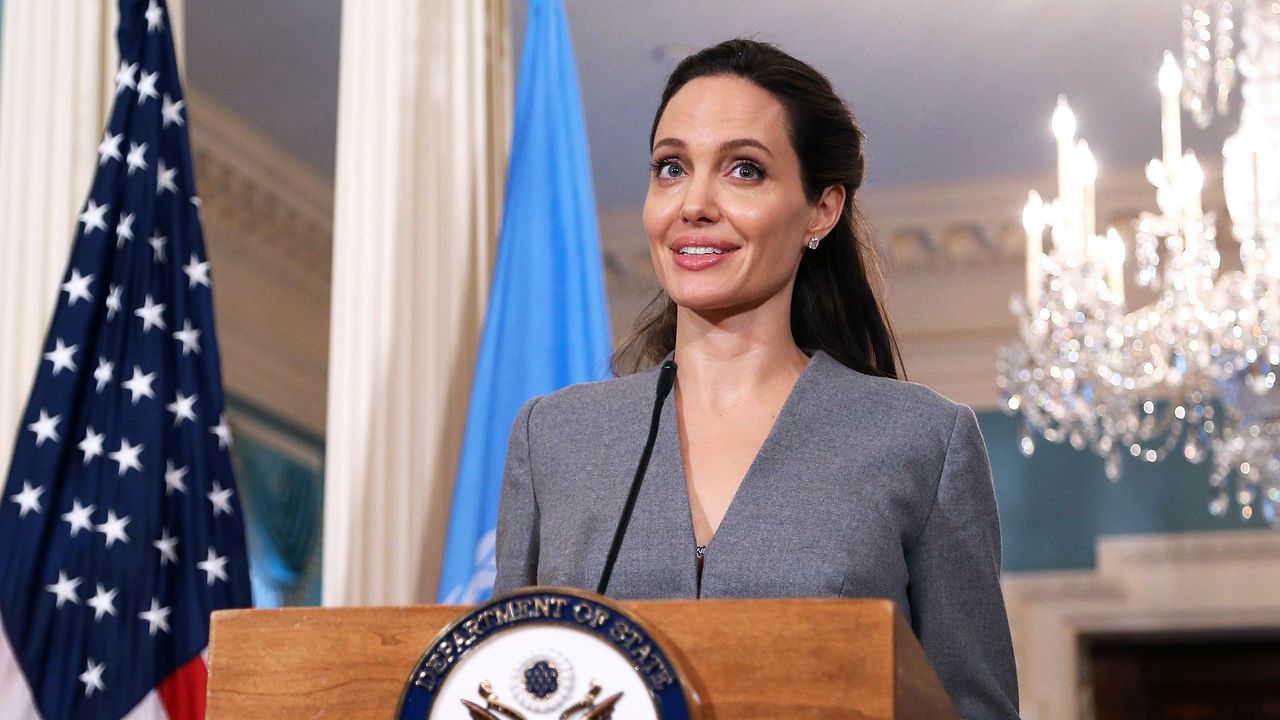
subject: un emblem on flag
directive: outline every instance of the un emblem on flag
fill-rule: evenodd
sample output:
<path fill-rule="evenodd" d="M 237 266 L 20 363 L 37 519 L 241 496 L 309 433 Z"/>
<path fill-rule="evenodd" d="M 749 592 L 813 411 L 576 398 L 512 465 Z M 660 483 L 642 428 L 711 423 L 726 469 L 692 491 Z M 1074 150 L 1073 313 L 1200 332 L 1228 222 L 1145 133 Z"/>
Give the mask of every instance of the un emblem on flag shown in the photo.
<path fill-rule="evenodd" d="M 699 717 L 696 697 L 678 663 L 634 616 L 601 596 L 577 590 L 535 586 L 497 598 L 466 613 L 444 629 L 417 662 L 403 692 L 397 716 L 403 720 L 428 720 L 464 718 L 475 720 L 588 720 L 631 719 L 691 720 Z"/>

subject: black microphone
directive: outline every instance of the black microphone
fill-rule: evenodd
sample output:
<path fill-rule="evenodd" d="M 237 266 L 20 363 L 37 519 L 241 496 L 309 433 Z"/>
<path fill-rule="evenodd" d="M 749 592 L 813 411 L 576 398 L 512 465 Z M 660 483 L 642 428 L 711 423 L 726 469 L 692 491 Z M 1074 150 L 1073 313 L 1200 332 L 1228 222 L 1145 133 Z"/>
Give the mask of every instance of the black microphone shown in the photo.
<path fill-rule="evenodd" d="M 596 592 L 601 595 L 605 594 L 624 537 L 656 442 L 663 405 L 675 382 L 677 367 L 675 361 L 667 360 L 662 364 L 659 374 L 648 437 L 643 451 L 622 513 L 620 517 Z"/>

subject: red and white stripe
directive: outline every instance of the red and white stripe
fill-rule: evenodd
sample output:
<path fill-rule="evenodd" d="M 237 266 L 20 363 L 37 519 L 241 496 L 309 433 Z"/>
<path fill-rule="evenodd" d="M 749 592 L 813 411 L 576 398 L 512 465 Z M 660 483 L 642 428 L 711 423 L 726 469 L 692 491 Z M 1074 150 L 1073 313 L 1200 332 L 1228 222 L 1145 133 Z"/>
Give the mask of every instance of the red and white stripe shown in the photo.
<path fill-rule="evenodd" d="M 206 650 L 178 669 L 145 696 L 141 702 L 126 716 L 125 720 L 201 720 L 204 716 L 207 681 Z M 31 688 L 19 665 L 5 632 L 0 628 L 0 718 L 7 720 L 41 720 Z"/>

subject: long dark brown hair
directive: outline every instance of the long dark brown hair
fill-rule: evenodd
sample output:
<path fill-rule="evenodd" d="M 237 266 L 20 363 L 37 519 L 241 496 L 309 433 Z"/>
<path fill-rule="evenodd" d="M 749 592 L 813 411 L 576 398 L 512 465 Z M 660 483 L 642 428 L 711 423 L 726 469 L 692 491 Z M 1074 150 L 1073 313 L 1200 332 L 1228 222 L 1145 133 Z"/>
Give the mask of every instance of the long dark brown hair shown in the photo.
<path fill-rule="evenodd" d="M 728 75 L 746 79 L 772 94 L 785 108 L 789 137 L 798 157 L 805 194 L 810 203 L 816 203 L 826 188 L 837 184 L 845 187 L 845 198 L 840 219 L 816 250 L 805 250 L 795 280 L 790 316 L 793 339 L 800 348 L 821 349 L 846 366 L 867 374 L 900 378 L 898 345 L 879 297 L 880 273 L 874 249 L 868 241 L 853 197 L 864 177 L 863 135 L 850 112 L 822 73 L 771 44 L 747 39 L 733 39 L 705 49 L 683 60 L 670 75 L 654 118 L 649 142 L 652 149 L 658 123 L 671 98 L 687 83 L 699 77 Z M 676 347 L 676 304 L 662 290 L 639 315 L 632 333 L 612 356 L 615 370 L 634 371 L 658 363 Z"/>

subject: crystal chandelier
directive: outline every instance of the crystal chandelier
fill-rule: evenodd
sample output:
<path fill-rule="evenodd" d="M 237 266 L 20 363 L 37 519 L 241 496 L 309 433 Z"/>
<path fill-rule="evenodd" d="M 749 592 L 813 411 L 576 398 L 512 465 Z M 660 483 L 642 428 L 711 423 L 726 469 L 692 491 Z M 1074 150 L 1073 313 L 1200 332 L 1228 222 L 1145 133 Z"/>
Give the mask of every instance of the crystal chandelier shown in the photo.
<path fill-rule="evenodd" d="M 1143 212 L 1135 224 L 1132 253 L 1115 227 L 1100 233 L 1095 226 L 1094 192 L 1097 165 L 1085 142 L 1076 138 L 1076 120 L 1062 97 L 1051 120 L 1058 147 L 1058 198 L 1048 203 L 1032 190 L 1022 217 L 1027 238 L 1026 291 L 1010 302 L 1019 324 L 1019 342 L 1000 351 L 998 382 L 1006 411 L 1024 415 L 1020 446 L 1026 456 L 1034 451 L 1036 435 L 1104 456 L 1106 477 L 1118 480 L 1125 453 L 1152 463 L 1178 452 L 1193 463 L 1212 462 L 1210 512 L 1225 515 L 1233 498 L 1245 520 L 1260 512 L 1273 527 L 1280 525 L 1280 390 L 1274 390 L 1280 366 L 1280 0 L 1200 0 L 1184 3 L 1182 62 L 1166 52 L 1158 77 L 1162 116 L 1162 158 L 1150 161 L 1145 175 L 1155 188 L 1158 213 Z M 1222 178 L 1229 221 L 1201 208 L 1204 173 L 1195 155 L 1181 150 L 1181 108 L 1201 127 L 1227 111 L 1227 99 L 1238 82 L 1242 100 L 1239 129 L 1223 143 Z M 1220 271 L 1218 230 L 1229 231 L 1239 245 L 1241 270 Z M 1154 300 L 1138 308 L 1126 302 L 1126 276 Z"/>

